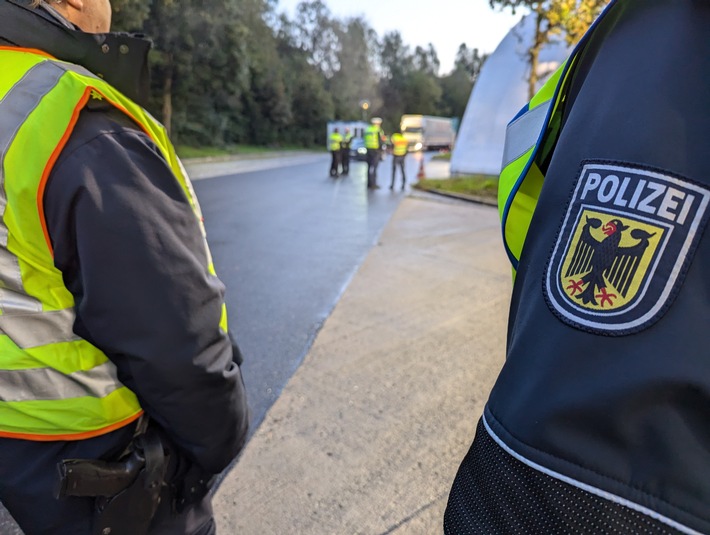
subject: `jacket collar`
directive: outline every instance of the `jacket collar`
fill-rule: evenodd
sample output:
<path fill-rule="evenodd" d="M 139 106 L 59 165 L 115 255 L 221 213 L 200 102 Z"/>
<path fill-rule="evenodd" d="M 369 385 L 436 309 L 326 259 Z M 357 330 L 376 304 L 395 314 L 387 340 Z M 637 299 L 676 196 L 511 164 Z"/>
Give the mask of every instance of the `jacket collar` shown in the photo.
<path fill-rule="evenodd" d="M 150 87 L 147 56 L 152 44 L 142 36 L 122 33 L 90 34 L 77 29 L 65 20 L 50 7 L 33 9 L 24 0 L 0 0 L 0 43 L 19 47 L 40 49 L 61 60 L 80 65 L 102 78 L 133 100 L 143 105 L 147 102 Z"/>

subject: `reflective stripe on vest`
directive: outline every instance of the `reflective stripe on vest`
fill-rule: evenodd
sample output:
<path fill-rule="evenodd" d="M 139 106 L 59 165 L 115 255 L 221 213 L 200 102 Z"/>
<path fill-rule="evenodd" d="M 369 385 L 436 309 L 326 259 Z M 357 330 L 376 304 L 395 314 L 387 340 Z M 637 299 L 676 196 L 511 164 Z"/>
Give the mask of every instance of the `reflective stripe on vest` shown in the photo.
<path fill-rule="evenodd" d="M 377 149 L 381 148 L 381 128 L 377 126 L 373 125 L 369 125 L 365 130 L 363 134 L 364 143 L 366 148 L 371 149 Z"/>
<path fill-rule="evenodd" d="M 505 249 L 513 268 L 517 269 L 527 234 L 545 178 L 537 165 L 537 161 L 543 161 L 556 145 L 561 119 L 560 103 L 564 100 L 570 74 L 580 51 L 584 48 L 591 34 L 605 15 L 617 0 L 612 0 L 606 7 L 582 38 L 569 57 L 552 75 L 526 106 L 520 111 L 507 127 L 501 174 L 499 178 L 498 203 Z"/>
<path fill-rule="evenodd" d="M 552 114 L 557 107 L 559 94 L 559 83 L 567 65 L 566 61 L 548 80 L 530 102 L 507 127 L 503 167 L 499 179 L 498 202 L 503 231 L 503 237 L 506 251 L 511 262 L 516 269 L 531 220 L 544 179 L 535 162 L 538 147 L 547 134 Z"/>
<path fill-rule="evenodd" d="M 102 351 L 74 334 L 74 301 L 53 261 L 51 246 L 44 219 L 43 196 L 46 181 L 58 156 L 69 138 L 81 111 L 92 96 L 108 101 L 133 119 L 154 141 L 170 164 L 198 218 L 201 214 L 190 185 L 162 127 L 137 105 L 83 68 L 51 59 L 39 51 L 0 47 L 0 148 L 0 333 L 0 436 L 40 440 L 74 440 L 100 435 L 130 423 L 143 413 L 136 396 L 118 381 L 115 367 Z M 224 305 L 220 325 L 226 332 L 226 309 Z M 209 272 L 215 273 L 210 259 Z"/>

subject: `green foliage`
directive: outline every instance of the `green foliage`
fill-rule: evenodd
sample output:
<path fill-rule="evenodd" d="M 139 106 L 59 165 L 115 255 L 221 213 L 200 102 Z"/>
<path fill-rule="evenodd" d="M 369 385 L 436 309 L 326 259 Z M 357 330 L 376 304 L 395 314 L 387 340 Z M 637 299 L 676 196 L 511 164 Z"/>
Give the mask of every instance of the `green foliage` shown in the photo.
<path fill-rule="evenodd" d="M 112 20 L 112 25 L 115 30 L 126 31 L 132 31 L 141 29 L 145 20 L 149 15 L 151 0 L 111 0 L 113 13 Z"/>
<path fill-rule="evenodd" d="M 510 8 L 514 14 L 517 8 L 523 7 L 528 9 L 535 18 L 536 31 L 528 52 L 528 58 L 530 67 L 528 85 L 528 96 L 531 100 L 537 88 L 538 75 L 538 59 L 542 47 L 558 36 L 563 36 L 568 44 L 572 44 L 580 39 L 609 0 L 489 0 L 490 7 Z"/>

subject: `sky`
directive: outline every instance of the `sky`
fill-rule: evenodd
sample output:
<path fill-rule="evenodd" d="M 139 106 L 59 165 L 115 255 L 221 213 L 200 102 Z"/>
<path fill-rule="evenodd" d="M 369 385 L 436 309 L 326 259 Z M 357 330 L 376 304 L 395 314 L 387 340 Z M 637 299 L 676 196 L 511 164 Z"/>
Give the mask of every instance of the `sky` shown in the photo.
<path fill-rule="evenodd" d="M 480 52 L 491 53 L 511 28 L 522 16 L 520 10 L 516 15 L 512 15 L 509 10 L 502 11 L 490 7 L 487 0 L 323 0 L 334 17 L 343 20 L 350 17 L 363 16 L 380 38 L 389 31 L 398 30 L 402 36 L 403 40 L 412 50 L 417 46 L 427 47 L 429 42 L 433 44 L 441 63 L 440 75 L 446 74 L 452 70 L 457 49 L 462 42 L 470 48 L 478 48 Z M 278 0 L 277 11 L 287 13 L 292 19 L 299 0 Z"/>

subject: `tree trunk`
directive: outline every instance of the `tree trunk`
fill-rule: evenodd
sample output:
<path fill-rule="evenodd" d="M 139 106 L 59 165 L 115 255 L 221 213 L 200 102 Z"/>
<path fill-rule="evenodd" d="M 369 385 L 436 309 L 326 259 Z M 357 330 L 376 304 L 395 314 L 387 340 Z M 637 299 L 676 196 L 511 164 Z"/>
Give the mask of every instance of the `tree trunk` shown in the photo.
<path fill-rule="evenodd" d="M 539 56 L 542 46 L 546 40 L 542 30 L 543 14 L 539 6 L 536 13 L 535 30 L 533 44 L 528 51 L 530 68 L 528 91 L 528 100 L 532 99 L 536 92 L 536 88 L 538 80 L 538 74 Z"/>
<path fill-rule="evenodd" d="M 173 73 L 174 69 L 173 62 L 173 58 L 172 54 L 169 54 L 167 60 L 165 71 L 165 76 L 163 86 L 163 90 L 162 121 L 169 137 L 171 137 L 172 131 L 171 133 L 172 113 L 173 110 L 172 105 L 172 95 Z"/>

